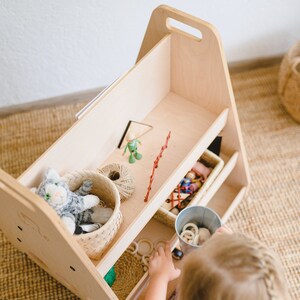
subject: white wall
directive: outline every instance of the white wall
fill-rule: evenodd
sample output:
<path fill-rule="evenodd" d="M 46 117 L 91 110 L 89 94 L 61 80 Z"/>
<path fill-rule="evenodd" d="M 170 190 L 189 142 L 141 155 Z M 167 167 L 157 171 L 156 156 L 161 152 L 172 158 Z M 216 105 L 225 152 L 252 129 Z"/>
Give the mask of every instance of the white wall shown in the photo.
<path fill-rule="evenodd" d="M 152 11 L 157 6 L 163 2 L 155 0 L 151 1 L 141 0 L 43 0 L 0 0 L 0 107 L 23 103 L 107 85 L 131 67 L 134 63 Z M 300 36 L 299 0 L 274 0 L 270 1 L 252 0 L 185 0 L 165 0 L 163 4 L 168 4 L 205 20 L 215 25 L 220 32 L 228 61 L 237 61 L 259 57 L 277 55 L 285 52 Z"/>

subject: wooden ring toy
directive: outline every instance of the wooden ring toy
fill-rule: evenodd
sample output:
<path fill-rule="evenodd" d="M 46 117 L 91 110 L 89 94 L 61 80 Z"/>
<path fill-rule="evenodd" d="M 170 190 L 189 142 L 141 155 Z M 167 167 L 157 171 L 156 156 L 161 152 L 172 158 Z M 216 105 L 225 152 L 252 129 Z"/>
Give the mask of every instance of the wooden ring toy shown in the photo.
<path fill-rule="evenodd" d="M 142 256 L 147 254 L 151 254 L 153 250 L 154 246 L 152 242 L 150 240 L 146 239 L 141 239 L 136 243 L 138 244 L 138 248 L 137 253 Z M 148 251 L 145 251 L 144 254 L 141 250 L 141 244 L 147 244 L 149 247 Z"/>
<path fill-rule="evenodd" d="M 198 246 L 199 244 L 199 235 L 197 235 L 199 234 L 195 235 L 194 240 L 193 238 L 192 244 Z"/>
<path fill-rule="evenodd" d="M 135 255 L 138 251 L 138 246 L 137 242 L 133 241 L 127 249 L 126 251 L 133 255 Z"/>
<path fill-rule="evenodd" d="M 194 239 L 195 235 L 193 231 L 189 230 L 185 229 L 187 230 L 182 231 L 182 233 L 180 235 L 181 238 L 188 243 L 189 243 L 189 241 Z"/>
<path fill-rule="evenodd" d="M 150 255 L 148 254 L 144 254 L 142 257 L 142 263 L 146 266 L 148 267 L 149 263 Z"/>
<path fill-rule="evenodd" d="M 157 251 L 160 246 L 164 247 L 166 243 L 164 240 L 160 240 L 156 242 L 155 244 L 155 248 Z"/>
<path fill-rule="evenodd" d="M 198 226 L 196 224 L 192 223 L 188 223 L 183 227 L 183 231 L 188 230 L 186 229 L 191 230 L 196 236 L 198 233 Z"/>

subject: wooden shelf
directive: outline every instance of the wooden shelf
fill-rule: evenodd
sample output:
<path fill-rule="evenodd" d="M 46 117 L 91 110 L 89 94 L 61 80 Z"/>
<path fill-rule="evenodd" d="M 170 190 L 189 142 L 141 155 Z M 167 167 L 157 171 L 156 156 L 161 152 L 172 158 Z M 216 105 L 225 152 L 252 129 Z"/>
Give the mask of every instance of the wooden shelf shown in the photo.
<path fill-rule="evenodd" d="M 244 187 L 239 190 L 235 188 L 225 184 L 223 184 L 206 206 L 216 211 L 219 215 L 224 223 L 225 223 L 232 212 L 241 200 L 246 192 L 246 188 Z M 174 248 L 179 242 L 174 229 L 152 218 L 147 224 L 141 231 L 138 235 L 135 240 L 137 241 L 140 239 L 145 238 L 151 240 L 154 244 L 157 242 L 162 240 L 167 241 L 167 240 L 171 241 L 171 247 Z M 129 295 L 127 299 L 135 299 L 141 292 L 149 279 L 148 272 L 146 272 Z M 175 287 L 173 283 L 172 288 Z M 234 157 L 234 155 L 230 158 Z"/>
<path fill-rule="evenodd" d="M 218 134 L 222 131 L 222 156 L 225 166 L 199 203 L 212 208 L 226 221 L 233 210 L 245 194 L 250 181 L 249 173 L 235 104 L 228 71 L 219 36 L 211 25 L 201 20 L 166 6 L 160 6 L 153 13 L 140 50 L 137 63 L 92 102 L 81 114 L 79 120 L 16 180 L 0 170 L 0 200 L 2 209 L 0 213 L 1 229 L 15 246 L 26 253 L 51 275 L 82 299 L 116 299 L 116 296 L 105 282 L 103 278 L 133 240 L 142 237 L 150 237 L 153 241 L 172 238 L 174 245 L 176 241 L 173 229 L 151 219 L 176 185 L 189 170 Z M 100 260 L 91 262 L 80 246 L 66 229 L 56 212 L 50 209 L 48 204 L 28 189 L 39 185 L 46 170 L 51 167 L 57 170 L 61 175 L 80 170 L 93 170 L 110 163 L 127 164 L 136 181 L 134 196 L 120 205 L 124 221 Z M 146 123 L 153 126 L 152 130 L 142 137 L 143 145 L 139 146 L 139 151 L 144 157 L 131 166 L 127 161 L 128 155 L 122 156 L 123 150 L 117 148 L 129 120 Z M 203 33 L 202 39 L 198 40 L 166 24 L 169 17 L 196 28 Z M 170 130 L 171 134 L 168 146 L 165 150 L 156 169 L 148 203 L 144 202 L 154 162 L 164 144 Z M 138 284 L 129 297 L 134 299 L 142 284 Z M 22 243 L 16 242 L 21 233 Z M 57 251 L 64 254 L 57 256 Z"/>
<path fill-rule="evenodd" d="M 154 244 L 154 245 L 159 241 L 171 241 L 171 248 L 174 248 L 178 241 L 176 236 L 175 229 L 171 228 L 160 222 L 152 218 L 147 224 L 140 232 L 136 238 L 134 239 L 137 241 L 141 239 L 147 239 L 151 240 Z M 135 299 L 139 294 L 147 282 L 149 278 L 148 272 L 146 272 L 139 281 L 135 287 L 131 292 L 126 299 Z"/>
<path fill-rule="evenodd" d="M 224 154 L 220 155 L 224 161 L 225 165 L 224 167 L 216 179 L 210 187 L 198 205 L 203 205 L 213 209 L 218 213 L 224 223 L 225 223 L 232 212 L 244 196 L 246 191 L 246 186 L 239 189 L 226 184 L 226 180 L 231 174 L 235 168 L 238 157 L 238 152 L 234 152 L 230 157 Z M 136 239 L 145 238 L 152 240 L 154 243 L 160 240 L 170 240 L 173 249 L 179 242 L 174 229 L 152 218 L 145 227 L 139 234 Z M 128 296 L 128 299 L 133 299 L 139 295 L 148 281 L 148 273 L 146 272 L 142 278 L 141 278 L 136 286 Z M 171 289 L 175 288 L 174 283 Z"/>
<path fill-rule="evenodd" d="M 174 93 L 170 92 L 150 113 L 143 122 L 154 126 L 152 130 L 145 135 L 142 139 L 143 144 L 139 147 L 139 151 L 143 154 L 143 159 L 129 166 L 128 159 L 128 153 L 125 158 L 122 154 L 124 149 L 118 149 L 113 152 L 103 164 L 104 165 L 111 163 L 127 163 L 135 179 L 135 183 L 136 189 L 134 194 L 129 200 L 122 203 L 121 210 L 124 217 L 123 223 L 115 238 L 99 261 L 94 263 L 102 275 L 105 275 L 111 267 L 130 244 L 131 240 L 135 238 L 139 231 L 139 228 L 144 227 L 163 202 L 174 187 L 173 182 L 179 182 L 184 174 L 192 167 L 193 163 L 203 152 L 222 129 L 226 123 L 228 110 L 226 109 L 219 115 L 214 114 L 209 112 L 197 105 L 179 96 Z M 169 131 L 171 131 L 171 136 L 168 146 L 159 162 L 159 168 L 156 170 L 149 200 L 146 204 L 144 200 L 149 182 L 149 178 L 153 167 L 153 163 L 165 142 L 166 137 Z M 168 188 L 160 189 L 163 185 Z"/>
<path fill-rule="evenodd" d="M 242 189 L 237 189 L 234 187 L 230 186 L 226 184 L 223 184 L 206 206 L 212 209 L 218 213 L 224 223 L 226 222 L 233 211 L 239 203 L 244 196 L 246 192 L 247 188 L 245 187 L 240 188 Z"/>
<path fill-rule="evenodd" d="M 229 157 L 222 155 L 221 156 L 224 160 L 225 165 L 217 177 L 203 197 L 198 203 L 198 205 L 206 206 L 209 201 L 222 185 L 227 178 L 229 176 L 236 165 L 238 158 L 239 153 L 235 152 L 231 157 Z"/>

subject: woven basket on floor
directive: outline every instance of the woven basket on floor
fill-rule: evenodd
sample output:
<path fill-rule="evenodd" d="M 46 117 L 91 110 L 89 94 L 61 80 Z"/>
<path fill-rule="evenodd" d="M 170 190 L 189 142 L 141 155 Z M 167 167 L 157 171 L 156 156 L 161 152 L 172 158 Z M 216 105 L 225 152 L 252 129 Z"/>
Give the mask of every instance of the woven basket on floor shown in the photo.
<path fill-rule="evenodd" d="M 279 72 L 278 85 L 278 90 L 281 101 L 286 110 L 296 121 L 300 123 L 300 40 L 292 47 L 284 57 L 281 64 Z"/>
<path fill-rule="evenodd" d="M 206 180 L 200 188 L 195 194 L 188 206 L 195 205 L 200 201 L 209 187 L 216 178 L 220 172 L 224 165 L 224 161 L 218 156 L 209 150 L 205 150 L 204 152 L 198 160 L 199 161 L 212 168 L 212 170 Z M 155 213 L 154 218 L 172 228 L 174 228 L 175 221 L 177 216 L 165 208 L 164 207 L 160 207 L 156 214 Z"/>
<path fill-rule="evenodd" d="M 109 220 L 100 228 L 92 232 L 74 236 L 77 241 L 83 248 L 89 257 L 93 259 L 99 259 L 104 251 L 116 234 L 123 220 L 120 208 L 120 195 L 114 183 L 110 179 L 103 175 L 102 175 L 95 171 L 87 171 L 69 173 L 63 176 L 63 180 L 67 183 L 71 191 L 74 191 L 79 188 L 84 180 L 88 179 L 93 182 L 91 193 L 97 196 L 104 201 L 107 206 L 113 208 L 113 213 Z"/>

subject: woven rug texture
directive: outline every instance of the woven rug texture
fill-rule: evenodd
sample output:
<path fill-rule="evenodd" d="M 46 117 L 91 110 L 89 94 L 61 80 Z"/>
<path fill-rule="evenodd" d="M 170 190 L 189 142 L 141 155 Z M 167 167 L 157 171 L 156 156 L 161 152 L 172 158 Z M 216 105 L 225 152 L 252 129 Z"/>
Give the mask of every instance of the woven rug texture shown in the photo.
<path fill-rule="evenodd" d="M 246 150 L 250 167 L 252 183 L 247 197 L 243 199 L 241 203 L 231 216 L 227 223 L 233 230 L 242 232 L 260 239 L 276 251 L 279 255 L 285 270 L 286 277 L 292 299 L 300 299 L 300 157 L 300 125 L 293 121 L 280 104 L 277 92 L 278 65 L 235 73 L 231 76 Z M 70 127 L 75 120 L 74 115 L 85 104 L 81 103 L 47 108 L 14 114 L 0 119 L 0 165 L 2 169 L 16 178 L 47 149 L 52 143 Z M 0 299 L 58 300 L 63 299 L 79 299 L 20 252 L 14 248 L 0 230 Z"/>

